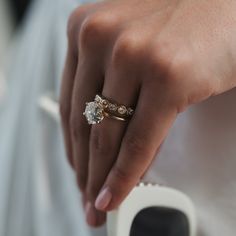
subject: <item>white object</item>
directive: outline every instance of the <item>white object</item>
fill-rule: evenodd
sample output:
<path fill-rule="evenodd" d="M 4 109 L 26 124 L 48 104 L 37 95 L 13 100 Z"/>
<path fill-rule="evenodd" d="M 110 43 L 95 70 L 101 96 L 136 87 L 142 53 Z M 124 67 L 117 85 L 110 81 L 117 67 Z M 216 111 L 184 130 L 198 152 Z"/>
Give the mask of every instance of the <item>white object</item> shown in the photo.
<path fill-rule="evenodd" d="M 40 98 L 39 103 L 40 108 L 56 121 L 58 122 L 60 121 L 59 112 L 59 106 L 57 102 L 53 100 L 50 96 L 45 95 Z"/>
<path fill-rule="evenodd" d="M 196 236 L 196 222 L 194 206 L 190 198 L 183 193 L 177 190 L 170 188 L 162 186 L 156 185 L 145 185 L 141 184 L 141 185 L 135 187 L 124 201 L 117 210 L 108 213 L 107 226 L 108 232 L 108 236 L 129 236 L 130 232 L 131 226 L 136 215 L 143 209 L 149 207 L 164 207 L 173 209 L 178 210 L 183 213 L 187 217 L 189 225 L 189 236 Z"/>

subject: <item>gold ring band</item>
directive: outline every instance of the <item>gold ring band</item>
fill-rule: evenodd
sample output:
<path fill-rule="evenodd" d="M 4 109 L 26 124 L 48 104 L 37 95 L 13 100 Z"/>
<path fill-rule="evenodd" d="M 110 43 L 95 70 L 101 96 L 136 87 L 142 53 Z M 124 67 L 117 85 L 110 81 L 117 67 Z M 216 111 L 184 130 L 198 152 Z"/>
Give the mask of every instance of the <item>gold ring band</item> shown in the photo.
<path fill-rule="evenodd" d="M 108 99 L 101 95 L 96 95 L 94 101 L 92 102 L 88 102 L 87 101 L 85 110 L 83 114 L 87 118 L 88 124 L 97 124 L 101 122 L 104 118 L 104 117 L 108 117 L 121 121 L 126 121 L 133 115 L 134 111 L 131 107 L 126 107 L 125 105 L 116 103 Z"/>
<path fill-rule="evenodd" d="M 119 117 L 126 117 L 124 118 L 131 116 L 134 112 L 134 110 L 130 107 L 126 107 L 125 105 L 121 104 L 119 104 L 108 99 L 102 95 L 96 95 L 94 100 L 103 106 L 105 111 Z"/>
<path fill-rule="evenodd" d="M 121 117 L 116 116 L 108 113 L 104 111 L 105 112 L 103 112 L 105 116 L 111 118 L 121 121 L 127 121 L 127 117 L 126 119 Z"/>

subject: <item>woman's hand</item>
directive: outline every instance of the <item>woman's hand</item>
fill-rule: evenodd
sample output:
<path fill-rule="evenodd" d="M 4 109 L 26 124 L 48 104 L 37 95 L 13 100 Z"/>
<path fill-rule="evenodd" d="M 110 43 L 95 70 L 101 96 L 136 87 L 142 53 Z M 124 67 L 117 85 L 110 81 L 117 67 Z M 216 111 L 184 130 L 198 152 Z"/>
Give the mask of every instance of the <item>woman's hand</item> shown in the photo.
<path fill-rule="evenodd" d="M 97 226 L 103 223 L 105 219 L 104 212 L 116 208 L 140 179 L 149 166 L 177 115 L 192 104 L 200 102 L 212 96 L 236 87 L 236 0 L 230 0 L 145 0 L 115 0 L 84 5 L 76 9 L 70 17 L 68 28 L 69 45 L 61 90 L 60 106 L 66 146 L 68 157 L 77 174 L 78 183 L 84 197 L 86 205 L 87 220 L 90 225 Z M 99 124 L 89 126 L 83 114 L 86 102 L 93 101 L 96 94 L 101 94 L 122 104 L 135 107 L 135 112 L 129 123 L 107 118 Z"/>

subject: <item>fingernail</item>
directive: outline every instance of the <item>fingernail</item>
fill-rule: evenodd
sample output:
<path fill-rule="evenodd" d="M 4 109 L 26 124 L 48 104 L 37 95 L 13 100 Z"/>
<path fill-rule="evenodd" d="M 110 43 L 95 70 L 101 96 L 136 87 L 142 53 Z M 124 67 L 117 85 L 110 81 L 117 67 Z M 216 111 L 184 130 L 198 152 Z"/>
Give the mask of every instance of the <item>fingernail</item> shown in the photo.
<path fill-rule="evenodd" d="M 95 202 L 95 207 L 99 210 L 105 210 L 111 201 L 112 199 L 112 194 L 107 187 L 105 189 L 101 191 L 97 198 Z"/>
<path fill-rule="evenodd" d="M 95 226 L 97 222 L 97 218 L 96 213 L 94 208 L 90 202 L 89 201 L 86 205 L 85 209 L 87 221 L 89 225 L 94 226 Z"/>

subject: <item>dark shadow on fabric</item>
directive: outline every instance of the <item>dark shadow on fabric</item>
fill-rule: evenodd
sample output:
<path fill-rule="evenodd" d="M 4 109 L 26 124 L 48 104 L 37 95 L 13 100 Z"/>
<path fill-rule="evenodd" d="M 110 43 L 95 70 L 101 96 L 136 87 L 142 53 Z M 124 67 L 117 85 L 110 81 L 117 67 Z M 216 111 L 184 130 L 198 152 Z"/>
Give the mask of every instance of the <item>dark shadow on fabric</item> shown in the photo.
<path fill-rule="evenodd" d="M 20 24 L 23 19 L 28 8 L 30 4 L 33 0 L 5 0 L 9 5 L 10 3 L 10 5 L 13 15 L 14 18 L 17 26 Z"/>

